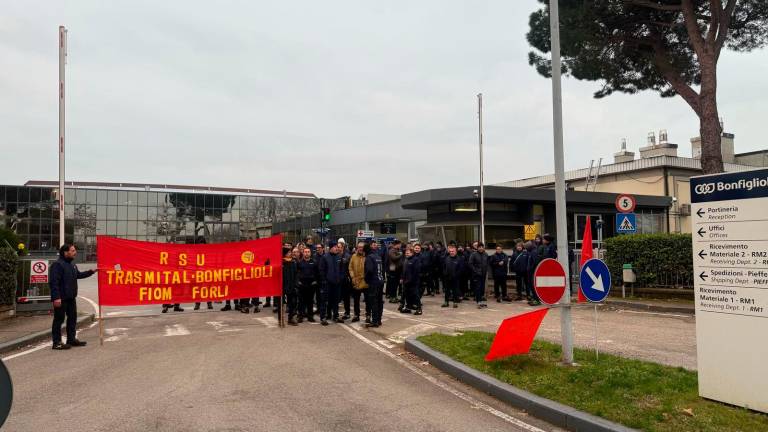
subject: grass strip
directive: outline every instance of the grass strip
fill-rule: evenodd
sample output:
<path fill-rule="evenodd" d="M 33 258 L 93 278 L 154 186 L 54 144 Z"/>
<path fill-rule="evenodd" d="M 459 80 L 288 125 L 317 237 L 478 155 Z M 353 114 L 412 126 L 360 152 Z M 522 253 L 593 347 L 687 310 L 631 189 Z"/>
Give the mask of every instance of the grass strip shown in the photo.
<path fill-rule="evenodd" d="M 516 387 L 589 413 L 630 427 L 648 431 L 768 431 L 768 415 L 698 397 L 697 373 L 683 369 L 601 353 L 596 361 L 594 351 L 576 349 L 574 355 L 579 367 L 565 367 L 560 364 L 561 350 L 559 345 L 543 341 L 535 341 L 530 353 L 487 363 L 484 359 L 495 334 L 484 332 L 468 331 L 456 336 L 437 333 L 418 337 L 422 343 L 458 361 Z"/>

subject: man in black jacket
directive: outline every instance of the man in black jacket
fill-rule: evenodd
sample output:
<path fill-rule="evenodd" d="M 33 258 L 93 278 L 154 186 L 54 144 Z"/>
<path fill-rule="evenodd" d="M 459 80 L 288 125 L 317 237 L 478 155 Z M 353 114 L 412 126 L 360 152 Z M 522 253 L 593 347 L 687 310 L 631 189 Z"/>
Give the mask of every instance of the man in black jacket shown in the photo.
<path fill-rule="evenodd" d="M 479 309 L 486 308 L 487 304 L 485 300 L 486 281 L 487 277 L 488 263 L 488 256 L 485 251 L 484 244 L 481 242 L 477 242 L 477 250 L 469 257 L 469 265 L 471 272 L 471 279 L 476 301 Z"/>
<path fill-rule="evenodd" d="M 371 242 L 371 247 L 370 251 L 366 257 L 364 267 L 364 280 L 368 286 L 369 306 L 371 309 L 371 323 L 366 325 L 366 327 L 377 327 L 381 326 L 383 311 L 384 301 L 383 297 L 384 293 L 384 267 L 381 253 L 379 251 L 378 244 L 375 240 Z"/>
<path fill-rule="evenodd" d="M 508 256 L 503 251 L 501 246 L 497 246 L 495 254 L 489 257 L 489 261 L 492 271 L 492 275 L 494 282 L 494 296 L 497 302 L 503 301 L 508 302 L 512 300 L 508 297 L 507 284 L 507 274 L 509 263 Z"/>
<path fill-rule="evenodd" d="M 449 302 L 453 300 L 453 307 L 457 308 L 461 294 L 459 291 L 459 280 L 464 270 L 464 262 L 462 258 L 457 255 L 457 249 L 455 245 L 450 245 L 448 248 L 448 253 L 443 262 L 443 268 L 441 272 L 443 276 L 444 286 L 445 300 L 442 307 L 449 307 Z"/>
<path fill-rule="evenodd" d="M 87 342 L 76 340 L 76 321 L 77 317 L 76 300 L 78 293 L 78 280 L 92 276 L 97 270 L 90 270 L 83 272 L 79 271 L 73 261 L 77 253 L 76 246 L 64 243 L 59 251 L 59 258 L 50 268 L 51 282 L 50 280 L 51 298 L 54 308 L 54 317 L 52 327 L 53 350 L 64 350 L 74 346 L 85 346 Z M 65 320 L 65 314 L 66 318 L 67 344 L 62 344 L 61 326 Z"/>

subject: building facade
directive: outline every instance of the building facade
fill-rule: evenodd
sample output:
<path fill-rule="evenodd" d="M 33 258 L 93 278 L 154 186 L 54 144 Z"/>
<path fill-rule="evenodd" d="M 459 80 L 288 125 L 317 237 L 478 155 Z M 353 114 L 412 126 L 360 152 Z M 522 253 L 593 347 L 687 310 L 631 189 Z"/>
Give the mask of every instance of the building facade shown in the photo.
<path fill-rule="evenodd" d="M 337 210 L 345 207 L 347 199 L 322 199 L 307 193 L 174 185 L 67 182 L 64 195 L 65 209 L 65 241 L 75 244 L 80 251 L 80 261 L 94 261 L 97 255 L 96 235 L 108 235 L 128 239 L 167 243 L 215 243 L 253 239 L 271 236 L 276 222 L 292 219 L 299 215 L 316 215 L 323 206 Z M 59 245 L 58 187 L 53 186 L 54 182 L 29 182 L 22 186 L 0 186 L 0 226 L 13 230 L 33 254 L 55 254 Z"/>

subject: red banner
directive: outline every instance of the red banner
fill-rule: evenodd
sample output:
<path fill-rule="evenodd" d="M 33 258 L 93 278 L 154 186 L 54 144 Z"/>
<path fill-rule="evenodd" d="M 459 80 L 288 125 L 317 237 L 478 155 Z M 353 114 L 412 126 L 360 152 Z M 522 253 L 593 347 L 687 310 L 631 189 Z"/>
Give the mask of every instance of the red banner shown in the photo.
<path fill-rule="evenodd" d="M 202 302 L 281 295 L 282 289 L 281 251 L 282 240 L 279 235 L 267 239 L 217 244 L 177 244 L 134 241 L 105 236 L 97 236 L 99 299 L 100 305 L 111 306 Z"/>

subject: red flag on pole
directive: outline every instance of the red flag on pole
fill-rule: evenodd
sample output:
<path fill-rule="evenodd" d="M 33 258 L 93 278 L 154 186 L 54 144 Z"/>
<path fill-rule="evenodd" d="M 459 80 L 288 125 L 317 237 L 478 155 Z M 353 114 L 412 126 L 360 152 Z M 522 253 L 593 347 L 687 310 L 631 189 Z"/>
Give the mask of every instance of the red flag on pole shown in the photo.
<path fill-rule="evenodd" d="M 593 258 L 593 248 L 591 226 L 591 220 L 590 216 L 587 216 L 582 245 L 582 250 L 580 262 L 579 267 L 580 272 L 585 262 Z M 578 303 L 586 302 L 587 300 L 582 291 L 581 286 L 579 286 L 578 295 Z"/>
<path fill-rule="evenodd" d="M 496 334 L 490 349 L 485 358 L 486 361 L 490 361 L 500 358 L 529 352 L 531 346 L 535 336 L 544 318 L 549 310 L 549 308 L 543 308 L 505 319 L 501 324 Z"/>

